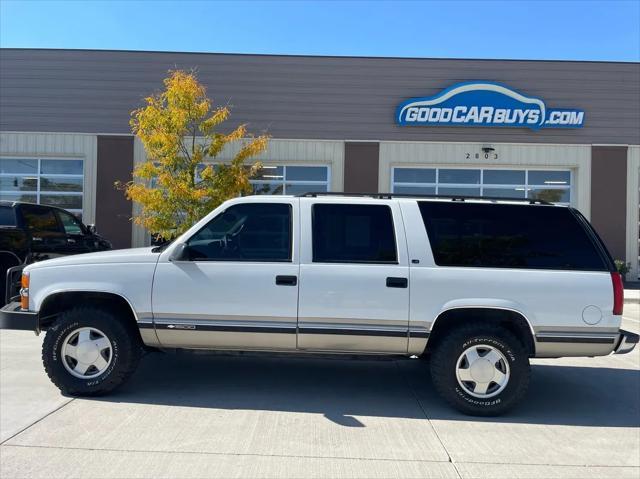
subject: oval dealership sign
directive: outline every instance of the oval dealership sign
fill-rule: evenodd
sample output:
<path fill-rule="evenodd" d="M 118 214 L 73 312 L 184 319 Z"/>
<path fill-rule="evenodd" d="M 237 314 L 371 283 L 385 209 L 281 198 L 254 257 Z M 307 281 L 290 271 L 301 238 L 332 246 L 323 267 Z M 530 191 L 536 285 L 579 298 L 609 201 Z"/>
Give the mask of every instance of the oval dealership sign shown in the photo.
<path fill-rule="evenodd" d="M 585 113 L 581 110 L 558 108 L 547 108 L 543 100 L 525 95 L 498 83 L 478 81 L 456 84 L 431 97 L 412 98 L 400 104 L 397 109 L 396 120 L 399 125 L 432 126 L 474 126 L 497 127 L 524 127 L 536 130 L 540 128 L 579 128 L 583 126 Z"/>

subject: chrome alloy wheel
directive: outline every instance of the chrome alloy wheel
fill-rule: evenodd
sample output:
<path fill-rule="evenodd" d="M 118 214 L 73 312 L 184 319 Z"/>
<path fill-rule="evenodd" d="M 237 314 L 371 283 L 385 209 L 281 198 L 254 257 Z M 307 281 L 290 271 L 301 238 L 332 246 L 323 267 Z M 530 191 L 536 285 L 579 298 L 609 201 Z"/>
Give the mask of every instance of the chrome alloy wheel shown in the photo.
<path fill-rule="evenodd" d="M 459 385 L 464 391 L 474 397 L 484 399 L 490 398 L 497 395 L 504 390 L 509 381 L 510 373 L 508 361 L 501 351 L 489 345 L 482 344 L 472 346 L 465 350 L 459 357 L 456 364 L 456 377 Z"/>
<path fill-rule="evenodd" d="M 70 374 L 81 379 L 89 379 L 97 377 L 101 374 L 108 368 L 112 361 L 113 353 L 111 342 L 103 332 L 95 328 L 89 327 L 83 327 L 75 330 L 68 334 L 63 343 L 61 351 L 63 365 Z"/>

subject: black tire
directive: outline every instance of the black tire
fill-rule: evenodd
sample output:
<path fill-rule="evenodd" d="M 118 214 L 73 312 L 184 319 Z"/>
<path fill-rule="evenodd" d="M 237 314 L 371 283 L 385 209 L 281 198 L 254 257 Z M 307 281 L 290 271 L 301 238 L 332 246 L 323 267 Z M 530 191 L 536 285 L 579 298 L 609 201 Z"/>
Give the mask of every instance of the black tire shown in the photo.
<path fill-rule="evenodd" d="M 92 307 L 81 306 L 62 312 L 52 326 L 47 330 L 42 349 L 42 358 L 45 370 L 53 383 L 60 389 L 63 394 L 74 396 L 96 396 L 108 393 L 124 383 L 134 373 L 142 354 L 142 344 L 138 332 L 133 325 L 126 324 L 117 315 L 110 311 Z M 75 377 L 68 371 L 63 362 L 69 360 L 62 357 L 61 350 L 66 337 L 75 330 L 84 327 L 90 327 L 95 328 L 104 333 L 111 343 L 111 361 L 106 369 L 99 376 L 88 379 Z"/>
<path fill-rule="evenodd" d="M 527 351 L 521 342 L 510 331 L 496 325 L 484 325 L 477 323 L 457 328 L 449 332 L 433 349 L 430 363 L 432 379 L 436 389 L 443 398 L 456 409 L 468 415 L 481 416 L 496 416 L 504 413 L 518 404 L 524 397 L 528 388 L 530 377 L 530 366 Z M 507 361 L 510 373 L 509 378 L 503 390 L 493 397 L 487 398 L 479 398 L 474 396 L 461 387 L 456 376 L 456 369 L 457 363 L 463 352 L 474 345 L 476 346 L 487 345 L 499 350 Z"/>

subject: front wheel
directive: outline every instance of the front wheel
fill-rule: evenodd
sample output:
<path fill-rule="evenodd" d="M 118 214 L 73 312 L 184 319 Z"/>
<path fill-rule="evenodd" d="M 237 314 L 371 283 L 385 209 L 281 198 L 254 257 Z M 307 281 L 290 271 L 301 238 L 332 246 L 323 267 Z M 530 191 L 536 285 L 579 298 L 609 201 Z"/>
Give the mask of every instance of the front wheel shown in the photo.
<path fill-rule="evenodd" d="M 126 381 L 136 369 L 142 350 L 140 339 L 135 328 L 126 324 L 112 312 L 91 307 L 77 307 L 62 313 L 52 326 L 48 329 L 43 343 L 42 356 L 44 367 L 51 381 L 65 394 L 79 396 L 88 396 L 108 393 Z"/>
<path fill-rule="evenodd" d="M 502 414 L 520 402 L 527 391 L 530 375 L 529 359 L 525 348 L 512 333 L 498 326 L 476 324 L 462 327 L 452 331 L 434 347 L 431 359 L 431 372 L 434 385 L 441 396 L 454 407 L 466 414 L 480 416 L 494 416 Z"/>

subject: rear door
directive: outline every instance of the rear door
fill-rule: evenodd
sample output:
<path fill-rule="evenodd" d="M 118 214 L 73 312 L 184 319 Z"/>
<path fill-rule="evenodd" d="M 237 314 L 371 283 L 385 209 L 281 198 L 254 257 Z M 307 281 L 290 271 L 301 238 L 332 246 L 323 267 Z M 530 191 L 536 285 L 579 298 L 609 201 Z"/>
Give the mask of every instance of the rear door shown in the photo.
<path fill-rule="evenodd" d="M 321 198 L 301 199 L 301 253 L 298 334 L 298 348 L 303 350 L 402 353 L 407 352 L 409 291 L 406 243 L 401 214 L 396 201 L 369 200 L 363 199 L 356 202 L 352 200 Z"/>
<path fill-rule="evenodd" d="M 66 246 L 66 234 L 53 209 L 44 206 L 34 205 L 20 205 L 20 211 L 24 225 L 31 242 L 31 253 L 41 259 L 47 259 L 66 254 L 65 250 Z"/>

